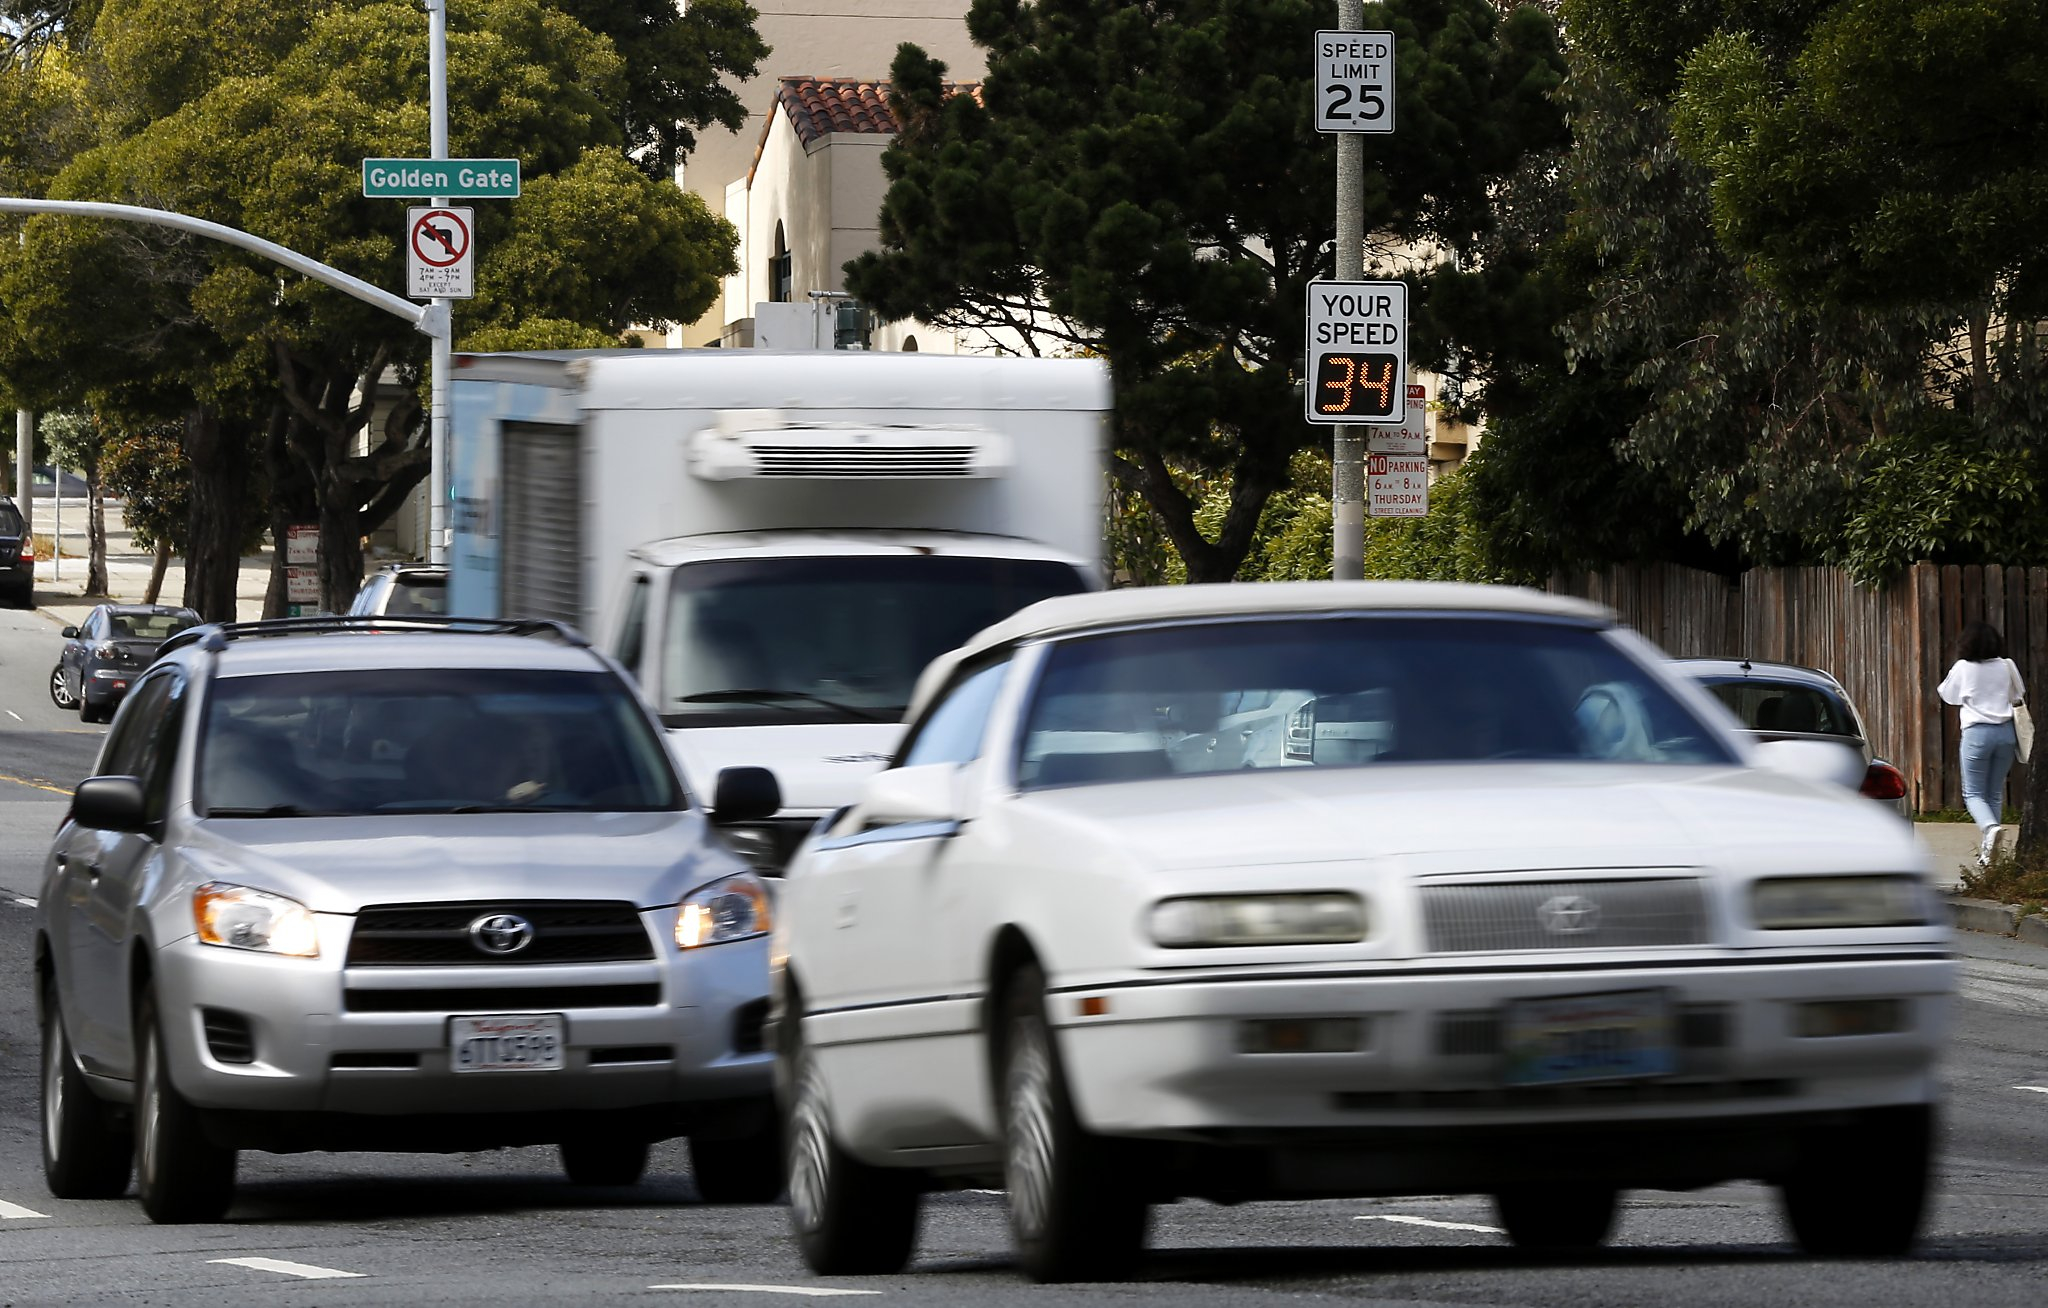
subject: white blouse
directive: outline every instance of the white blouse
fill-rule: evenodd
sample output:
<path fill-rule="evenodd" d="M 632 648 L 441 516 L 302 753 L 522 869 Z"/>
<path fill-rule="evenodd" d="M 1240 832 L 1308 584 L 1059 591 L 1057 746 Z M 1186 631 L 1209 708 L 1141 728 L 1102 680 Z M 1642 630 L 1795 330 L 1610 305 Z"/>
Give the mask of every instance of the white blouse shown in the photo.
<path fill-rule="evenodd" d="M 2017 668 L 2010 659 L 1999 658 L 1976 661 L 1957 661 L 1940 684 L 1937 693 L 1947 703 L 1961 706 L 1961 725 L 1965 727 L 1982 724 L 1997 725 L 2012 721 L 2014 705 L 2024 700 L 2025 688 Z"/>

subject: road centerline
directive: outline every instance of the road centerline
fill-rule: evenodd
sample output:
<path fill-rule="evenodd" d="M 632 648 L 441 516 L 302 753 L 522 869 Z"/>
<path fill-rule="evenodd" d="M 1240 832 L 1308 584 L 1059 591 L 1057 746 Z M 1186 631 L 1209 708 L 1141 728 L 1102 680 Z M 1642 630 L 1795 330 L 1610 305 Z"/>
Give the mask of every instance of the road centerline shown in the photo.
<path fill-rule="evenodd" d="M 1390 1214 L 1355 1215 L 1354 1220 L 1363 1221 L 1376 1221 L 1454 1231 L 1496 1234 L 1505 1234 L 1503 1228 L 1471 1223 L 1452 1222 L 1410 1215 Z"/>
<path fill-rule="evenodd" d="M 0 1219 L 45 1219 L 49 1215 L 0 1199 Z"/>
<path fill-rule="evenodd" d="M 306 1279 L 328 1279 L 363 1278 L 365 1274 L 258 1256 L 211 1259 L 210 1263 L 236 1266 Z"/>
<path fill-rule="evenodd" d="M 813 1287 L 754 1284 L 679 1283 L 650 1285 L 651 1290 L 758 1293 L 808 1297 L 873 1296 L 884 1293 L 876 1290 L 827 1287 Z"/>

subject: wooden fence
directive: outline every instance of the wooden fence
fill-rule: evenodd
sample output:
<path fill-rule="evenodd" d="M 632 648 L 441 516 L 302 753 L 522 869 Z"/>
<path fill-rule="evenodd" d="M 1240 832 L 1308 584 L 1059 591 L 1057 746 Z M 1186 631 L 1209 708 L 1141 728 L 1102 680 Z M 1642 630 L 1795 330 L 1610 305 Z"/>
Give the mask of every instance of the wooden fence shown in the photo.
<path fill-rule="evenodd" d="M 1549 589 L 1606 604 L 1626 622 L 1673 656 L 1722 656 L 1795 663 L 1826 670 L 1841 681 L 1862 713 L 1876 753 L 1899 767 L 1918 811 L 1961 807 L 1957 712 L 1941 704 L 1933 689 L 1948 669 L 1953 641 L 1965 621 L 1982 617 L 1997 625 L 2030 688 L 2048 688 L 2048 568 L 1919 564 L 1881 589 L 1860 585 L 1838 568 L 1756 569 L 1735 579 L 1670 565 L 1634 565 L 1552 578 Z M 2007 802 L 2017 808 L 2026 769 L 2017 767 L 2008 785 Z"/>

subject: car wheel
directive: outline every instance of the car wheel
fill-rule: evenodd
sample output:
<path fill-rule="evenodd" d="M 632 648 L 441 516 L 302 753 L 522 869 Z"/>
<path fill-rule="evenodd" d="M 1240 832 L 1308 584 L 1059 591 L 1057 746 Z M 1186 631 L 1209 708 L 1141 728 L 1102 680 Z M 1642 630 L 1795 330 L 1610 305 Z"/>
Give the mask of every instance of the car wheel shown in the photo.
<path fill-rule="evenodd" d="M 1592 1185 L 1562 1185 L 1508 1189 L 1495 1196 L 1495 1210 L 1503 1227 L 1516 1248 L 1542 1252 L 1581 1252 L 1598 1248 L 1610 1235 L 1618 1210 L 1618 1191 L 1612 1187 Z"/>
<path fill-rule="evenodd" d="M 1132 1270 L 1144 1250 L 1150 1211 L 1117 1142 L 1087 1133 L 1076 1118 L 1046 1017 L 1043 973 L 1034 965 L 1014 973 L 1006 993 L 1001 1116 L 1005 1133 L 1005 1182 L 1012 1230 L 1024 1271 L 1040 1282 L 1118 1279 Z"/>
<path fill-rule="evenodd" d="M 52 669 L 49 682 L 49 691 L 52 701 L 59 709 L 70 710 L 77 707 L 77 702 L 68 687 L 62 666 L 58 665 Z"/>
<path fill-rule="evenodd" d="M 562 1142 L 559 1146 L 560 1160 L 570 1183 L 583 1186 L 631 1186 L 640 1182 L 649 1161 L 650 1147 L 647 1142 L 628 1139 L 583 1138 Z"/>
<path fill-rule="evenodd" d="M 854 1158 L 838 1145 L 831 1128 L 821 1073 L 803 1046 L 800 1034 L 793 1036 L 787 1051 L 789 1094 L 784 1156 L 793 1232 L 806 1265 L 817 1275 L 885 1275 L 902 1271 L 911 1259 L 918 1233 L 921 1199 L 916 1176 L 901 1170 L 874 1167 Z M 801 1020 L 793 1016 L 786 1019 L 794 1026 Z"/>
<path fill-rule="evenodd" d="M 1917 1236 L 1925 1209 L 1933 1153 L 1934 1113 L 1932 1105 L 1914 1105 L 1866 1111 L 1853 1126 L 1804 1132 L 1795 1169 L 1780 1187 L 1783 1206 L 1791 1231 L 1805 1253 L 1825 1257 L 1885 1257 L 1909 1254 Z"/>
<path fill-rule="evenodd" d="M 77 700 L 77 710 L 81 723 L 90 724 L 100 721 L 99 713 L 85 696 L 82 687 Z"/>
<path fill-rule="evenodd" d="M 146 991 L 138 1005 L 135 1020 L 138 1072 L 135 1115 L 136 1170 L 139 1196 L 146 1215 L 159 1224 L 215 1222 L 224 1216 L 233 1198 L 237 1151 L 215 1145 L 206 1137 L 197 1112 L 173 1086 L 163 1054 L 161 1026 L 152 993 Z"/>
<path fill-rule="evenodd" d="M 771 1104 L 763 1125 L 743 1135 L 719 1138 L 691 1136 L 690 1151 L 693 1176 L 702 1202 L 717 1204 L 772 1204 L 783 1193 L 781 1126 Z"/>
<path fill-rule="evenodd" d="M 132 1139 L 114 1108 L 93 1094 L 74 1062 L 53 987 L 46 989 L 42 1027 L 42 1082 L 41 1115 L 44 1175 L 50 1194 L 59 1199 L 102 1199 L 122 1196 L 128 1187 L 133 1153 Z"/>

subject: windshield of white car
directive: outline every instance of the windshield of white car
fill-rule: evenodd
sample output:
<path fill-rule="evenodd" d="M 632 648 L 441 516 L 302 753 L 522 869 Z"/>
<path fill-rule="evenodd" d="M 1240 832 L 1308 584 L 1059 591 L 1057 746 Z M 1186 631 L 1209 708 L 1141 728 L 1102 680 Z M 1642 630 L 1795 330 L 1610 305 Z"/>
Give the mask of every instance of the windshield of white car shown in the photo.
<path fill-rule="evenodd" d="M 921 671 L 930 660 L 1031 602 L 1086 589 L 1085 577 L 1072 566 L 1054 561 L 919 554 L 709 560 L 675 568 L 663 644 L 660 706 L 664 723 L 673 727 L 899 721 Z"/>
<path fill-rule="evenodd" d="M 1051 650 L 1026 716 L 1018 778 L 1024 788 L 1134 780 L 1260 768 L 1354 766 L 1518 760 L 1652 764 L 1729 764 L 1736 760 L 1712 732 L 1617 645 L 1593 629 L 1542 621 L 1402 615 L 1398 616 L 1251 620 L 1156 627 L 1065 641 Z"/>
<path fill-rule="evenodd" d="M 211 686 L 197 761 L 197 807 L 205 816 L 267 818 L 409 813 L 667 811 L 684 805 L 658 735 L 631 694 L 607 673 L 558 670 L 386 668 L 220 677 Z"/>

